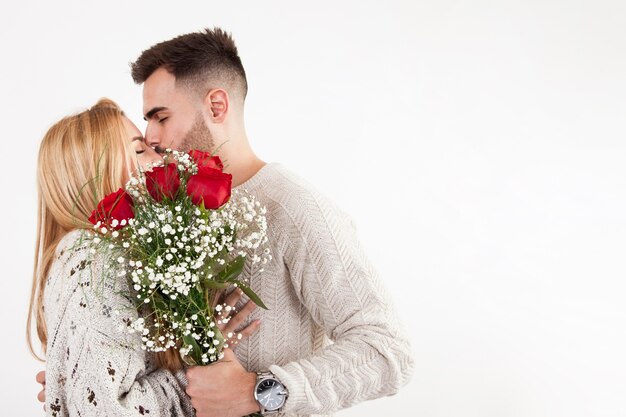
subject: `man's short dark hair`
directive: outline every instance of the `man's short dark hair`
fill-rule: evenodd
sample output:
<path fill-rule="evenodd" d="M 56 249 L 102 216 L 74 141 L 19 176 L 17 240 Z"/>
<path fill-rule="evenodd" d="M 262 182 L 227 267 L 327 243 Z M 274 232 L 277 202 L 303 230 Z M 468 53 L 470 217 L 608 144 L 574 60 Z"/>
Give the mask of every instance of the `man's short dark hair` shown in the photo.
<path fill-rule="evenodd" d="M 237 90 L 244 99 L 248 91 L 246 75 L 234 41 L 229 33 L 219 28 L 207 29 L 202 31 L 181 35 L 170 40 L 159 43 L 142 52 L 139 57 L 131 66 L 133 80 L 138 84 L 144 83 L 149 76 L 159 68 L 163 67 L 175 77 L 177 83 L 181 83 L 193 90 L 198 90 L 206 87 L 211 88 L 224 87 L 219 85 L 208 85 L 213 82 L 225 82 L 226 86 Z"/>

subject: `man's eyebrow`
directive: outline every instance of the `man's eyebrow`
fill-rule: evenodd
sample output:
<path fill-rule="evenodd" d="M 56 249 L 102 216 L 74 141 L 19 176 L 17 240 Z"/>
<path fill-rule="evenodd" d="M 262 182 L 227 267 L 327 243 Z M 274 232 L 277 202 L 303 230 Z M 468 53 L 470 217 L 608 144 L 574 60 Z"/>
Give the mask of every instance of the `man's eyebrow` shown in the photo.
<path fill-rule="evenodd" d="M 154 107 L 145 114 L 144 119 L 146 121 L 150 119 L 154 116 L 154 114 L 160 111 L 168 109 L 165 107 Z"/>

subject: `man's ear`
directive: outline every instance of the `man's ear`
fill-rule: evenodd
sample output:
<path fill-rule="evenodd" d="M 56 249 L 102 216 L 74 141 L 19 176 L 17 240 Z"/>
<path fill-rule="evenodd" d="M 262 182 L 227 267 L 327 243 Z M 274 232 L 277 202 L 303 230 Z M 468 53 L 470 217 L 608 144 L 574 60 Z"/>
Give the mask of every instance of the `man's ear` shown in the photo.
<path fill-rule="evenodd" d="M 228 113 L 229 107 L 229 98 L 228 94 L 225 90 L 221 89 L 213 89 L 208 92 L 204 99 L 204 105 L 210 118 L 211 118 L 214 123 L 220 123 L 224 122 Z"/>

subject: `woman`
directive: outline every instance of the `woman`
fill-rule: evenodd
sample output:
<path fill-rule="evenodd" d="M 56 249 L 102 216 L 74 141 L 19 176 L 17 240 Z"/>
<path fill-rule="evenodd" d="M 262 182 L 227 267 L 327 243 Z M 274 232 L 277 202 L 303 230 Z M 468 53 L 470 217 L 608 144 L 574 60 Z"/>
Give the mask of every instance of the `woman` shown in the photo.
<path fill-rule="evenodd" d="M 145 145 L 140 132 L 112 100 L 102 99 L 89 110 L 63 119 L 50 128 L 41 143 L 38 162 L 38 188 L 39 200 L 38 231 L 27 333 L 29 347 L 36 357 L 30 335 L 33 316 L 36 321 L 37 334 L 47 356 L 45 394 L 48 414 L 53 416 L 70 415 L 193 415 L 193 409 L 184 391 L 185 381 L 180 358 L 176 351 L 153 354 L 141 350 L 141 336 L 122 331 L 120 323 L 137 317 L 132 301 L 123 296 L 127 284 L 124 278 L 100 285 L 103 269 L 107 267 L 97 255 L 91 255 L 81 243 L 83 230 L 91 230 L 92 226 L 87 220 L 101 198 L 123 187 L 137 167 L 157 161 L 160 157 L 153 149 Z M 233 332 L 247 317 L 255 305 L 249 302 L 223 329 L 225 333 Z M 242 294 L 235 291 L 223 301 L 233 306 Z M 255 331 L 260 324 L 256 321 L 240 332 L 244 337 Z"/>

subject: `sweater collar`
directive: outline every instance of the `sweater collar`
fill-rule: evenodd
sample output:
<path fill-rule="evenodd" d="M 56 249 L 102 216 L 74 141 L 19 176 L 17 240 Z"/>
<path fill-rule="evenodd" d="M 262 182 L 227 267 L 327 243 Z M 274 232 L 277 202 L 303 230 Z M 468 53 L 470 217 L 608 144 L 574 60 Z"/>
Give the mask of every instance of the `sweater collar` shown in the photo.
<path fill-rule="evenodd" d="M 273 162 L 266 164 L 261 168 L 250 178 L 241 184 L 233 188 L 233 190 L 251 190 L 267 182 L 267 180 L 270 176 L 272 171 L 273 171 L 279 167 L 278 163 Z"/>

